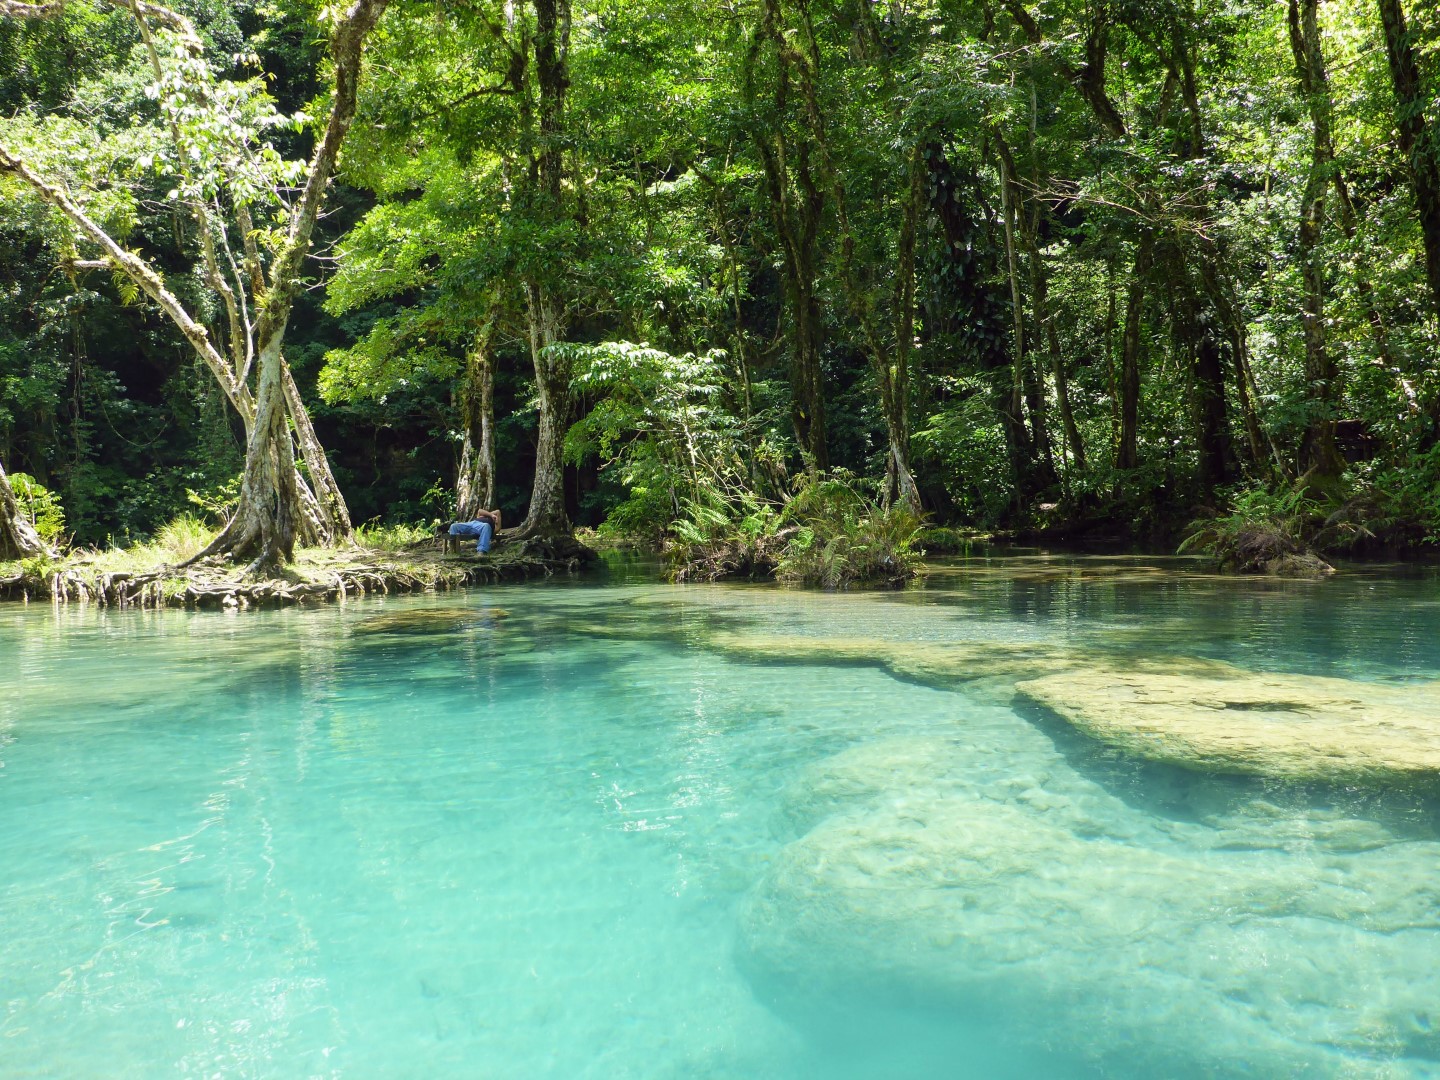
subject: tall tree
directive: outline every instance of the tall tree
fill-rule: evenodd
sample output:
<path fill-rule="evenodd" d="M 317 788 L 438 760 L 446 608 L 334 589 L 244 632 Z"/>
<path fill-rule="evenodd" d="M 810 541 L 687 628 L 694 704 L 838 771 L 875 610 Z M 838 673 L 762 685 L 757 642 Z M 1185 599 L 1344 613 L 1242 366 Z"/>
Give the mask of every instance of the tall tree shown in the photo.
<path fill-rule="evenodd" d="M 538 415 L 535 474 L 527 516 L 516 532 L 517 538 L 562 536 L 571 532 L 564 491 L 564 434 L 570 411 L 569 362 L 563 349 L 554 348 L 564 340 L 566 312 L 558 281 L 540 265 L 533 263 L 525 281 L 525 312 L 531 356 L 535 374 Z M 565 174 L 566 93 L 570 84 L 569 67 L 571 9 L 569 0 L 533 0 L 536 19 L 534 37 L 535 118 L 525 117 L 523 126 L 528 160 L 525 174 L 526 202 L 532 214 L 551 228 L 564 228 L 568 212 L 563 190 Z M 528 112 L 529 94 L 522 107 Z"/>
<path fill-rule="evenodd" d="M 894 34 L 889 41 L 872 11 L 862 9 L 853 25 L 843 21 L 838 28 L 851 39 L 851 78 L 841 84 L 842 102 L 825 101 L 822 43 L 808 6 L 799 3 L 796 13 L 795 56 L 790 58 L 794 89 L 801 95 L 796 137 L 814 155 L 816 176 L 833 211 L 836 254 L 833 263 L 847 314 L 859 328 L 859 346 L 867 358 L 878 389 L 887 445 L 884 499 L 901 499 L 917 516 L 923 510 L 910 459 L 909 385 L 916 317 L 916 247 L 924 192 L 922 151 L 913 131 L 904 130 L 905 103 L 897 84 Z M 883 124 L 891 130 L 882 162 L 872 159 L 867 140 L 854 140 L 854 132 L 872 132 Z M 841 119 L 835 126 L 851 137 L 838 146 L 831 133 L 830 114 Z"/>
<path fill-rule="evenodd" d="M 818 174 L 813 140 L 792 133 L 798 117 L 805 118 L 805 88 L 818 77 L 818 57 L 808 45 L 812 40 L 787 23 L 784 0 L 761 0 L 758 21 L 751 32 L 745 62 L 745 99 L 751 122 L 751 132 L 763 170 L 769 215 L 781 253 L 791 370 L 792 416 L 796 436 L 812 467 L 824 473 L 829 466 L 824 387 L 821 366 L 823 319 L 819 288 L 823 217 L 826 209 L 826 188 Z M 794 16 L 803 23 L 810 19 L 806 0 L 793 0 Z"/>
<path fill-rule="evenodd" d="M 329 40 L 333 66 L 333 95 L 327 123 L 313 154 L 287 230 L 272 261 L 256 323 L 255 335 L 258 370 L 255 419 L 248 445 L 239 501 L 232 520 L 201 555 L 223 552 L 252 560 L 252 567 L 265 570 L 292 559 L 296 533 L 293 452 L 286 420 L 286 369 L 281 351 L 312 235 L 344 139 L 355 116 L 364 42 L 386 8 L 388 0 L 356 0 L 347 8 L 336 10 Z"/>
<path fill-rule="evenodd" d="M 1045 54 L 1061 77 L 1073 87 L 1088 106 L 1100 128 L 1112 139 L 1123 140 L 1131 134 L 1124 116 L 1110 95 L 1106 79 L 1113 14 L 1106 4 L 1090 6 L 1082 13 L 1079 34 L 1083 34 L 1084 61 L 1076 64 L 1054 49 L 1049 49 L 1049 39 L 1040 24 L 1020 0 L 1003 0 L 1003 5 L 1032 47 L 1047 50 Z M 1115 461 L 1118 468 L 1128 471 L 1139 466 L 1138 439 L 1140 412 L 1140 355 L 1143 347 L 1142 320 L 1147 279 L 1154 259 L 1154 198 L 1142 190 L 1141 198 L 1152 203 L 1141 216 L 1141 234 L 1137 246 L 1129 287 L 1119 383 L 1119 430 Z"/>
<path fill-rule="evenodd" d="M 1337 371 L 1326 340 L 1325 272 L 1320 253 L 1321 234 L 1334 154 L 1328 82 L 1318 26 L 1318 0 L 1288 0 L 1288 28 L 1298 87 L 1307 105 L 1312 124 L 1311 157 L 1301 202 L 1298 246 L 1304 289 L 1302 322 L 1305 344 L 1305 372 L 1309 403 L 1309 416 L 1300 452 L 1302 470 L 1315 485 L 1332 485 L 1345 466 L 1335 445 L 1334 386 Z"/>

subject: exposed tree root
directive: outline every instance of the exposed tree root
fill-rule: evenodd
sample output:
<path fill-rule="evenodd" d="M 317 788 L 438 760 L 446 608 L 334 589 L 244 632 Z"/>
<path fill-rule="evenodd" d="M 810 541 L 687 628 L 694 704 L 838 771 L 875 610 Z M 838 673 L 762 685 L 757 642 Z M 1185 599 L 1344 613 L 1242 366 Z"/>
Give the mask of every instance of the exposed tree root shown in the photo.
<path fill-rule="evenodd" d="M 539 535 L 512 539 L 508 536 L 502 536 L 500 549 L 506 558 L 537 559 L 547 564 L 573 571 L 592 564 L 598 557 L 597 552 L 566 532 L 558 535 Z"/>
<path fill-rule="evenodd" d="M 138 573 L 102 570 L 84 557 L 36 571 L 20 571 L 0 578 L 0 598 L 49 601 L 56 605 L 77 603 L 119 608 L 161 608 L 238 609 L 279 607 L 395 593 L 438 591 L 500 581 L 522 580 L 576 569 L 584 562 L 571 552 L 551 554 L 519 545 L 488 557 L 448 556 L 428 541 L 404 553 L 369 551 L 357 548 L 345 551 L 317 550 L 306 552 L 280 576 L 253 579 L 250 567 L 240 568 L 213 557 Z"/>

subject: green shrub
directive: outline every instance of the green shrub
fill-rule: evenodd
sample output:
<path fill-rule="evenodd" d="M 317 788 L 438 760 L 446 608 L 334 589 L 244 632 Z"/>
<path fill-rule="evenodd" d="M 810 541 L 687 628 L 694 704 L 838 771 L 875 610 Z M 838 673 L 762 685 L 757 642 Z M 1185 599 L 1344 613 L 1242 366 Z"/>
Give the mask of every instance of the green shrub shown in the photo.
<path fill-rule="evenodd" d="M 596 532 L 601 539 L 612 543 L 629 541 L 647 544 L 657 544 L 661 542 L 674 516 L 674 509 L 669 491 L 664 488 L 640 484 L 631 487 L 626 498 L 611 508 Z"/>
<path fill-rule="evenodd" d="M 711 489 L 700 489 L 695 498 L 682 501 L 682 515 L 671 523 L 671 530 L 664 547 L 673 580 L 714 580 L 733 577 L 761 578 L 773 575 L 783 552 L 786 533 L 781 530 L 779 515 L 774 508 L 747 490 L 728 496 Z"/>
<path fill-rule="evenodd" d="M 207 486 L 204 490 L 186 489 L 186 500 L 202 512 L 212 521 L 223 524 L 231 517 L 239 501 L 242 477 L 240 473 L 226 480 Z"/>
<path fill-rule="evenodd" d="M 976 534 L 958 529 L 940 526 L 920 527 L 915 538 L 915 546 L 927 555 L 947 555 L 968 553 L 972 545 L 984 538 Z"/>
<path fill-rule="evenodd" d="M 1415 455 L 1402 467 L 1370 469 L 1362 467 L 1349 477 L 1354 493 L 1329 515 L 1316 540 L 1327 548 L 1348 550 L 1372 546 L 1372 542 L 1388 548 L 1416 547 L 1440 544 L 1440 443 L 1424 452 Z"/>

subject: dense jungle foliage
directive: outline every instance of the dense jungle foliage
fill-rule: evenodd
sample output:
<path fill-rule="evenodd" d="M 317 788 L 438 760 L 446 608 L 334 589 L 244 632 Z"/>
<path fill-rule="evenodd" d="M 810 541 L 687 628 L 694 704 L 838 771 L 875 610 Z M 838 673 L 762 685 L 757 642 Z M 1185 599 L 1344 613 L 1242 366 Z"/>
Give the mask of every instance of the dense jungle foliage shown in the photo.
<path fill-rule="evenodd" d="M 496 505 L 522 538 L 597 526 L 601 536 L 666 546 L 685 576 L 769 572 L 834 585 L 901 576 L 938 525 L 1234 549 L 1273 529 L 1275 549 L 1421 549 L 1440 540 L 1440 9 L 1410 0 L 725 0 L 356 0 L 351 8 L 268 1 L 0 0 L 0 461 L 1 513 L 0 546 L 138 543 L 186 514 L 229 526 L 213 549 L 274 564 L 296 544 L 344 541 L 353 522 L 434 523 Z"/>

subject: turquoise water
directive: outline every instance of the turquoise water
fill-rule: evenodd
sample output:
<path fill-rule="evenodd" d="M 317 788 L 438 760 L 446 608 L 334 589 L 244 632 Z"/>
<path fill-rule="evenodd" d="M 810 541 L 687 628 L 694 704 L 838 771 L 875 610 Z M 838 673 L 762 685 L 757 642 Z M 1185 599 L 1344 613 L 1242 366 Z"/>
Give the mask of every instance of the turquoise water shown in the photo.
<path fill-rule="evenodd" d="M 1015 697 L 1014 680 L 1047 672 L 991 669 L 985 656 L 1021 644 L 1076 651 L 1120 667 L 1159 657 L 1208 657 L 1248 669 L 1400 684 L 1440 678 L 1440 578 L 1364 573 L 1317 584 L 1207 579 L 1174 560 L 1028 557 L 948 563 L 907 593 L 827 595 L 742 586 L 672 587 L 622 577 L 239 615 L 0 607 L 0 1077 L 961 1077 L 1440 1076 L 1440 806 L 1433 791 L 1213 777 L 1130 761 Z M 975 671 L 937 679 L 865 661 L 865 642 L 896 655 L 934 645 L 975 644 Z M 825 663 L 809 663 L 794 639 L 833 645 Z"/>

